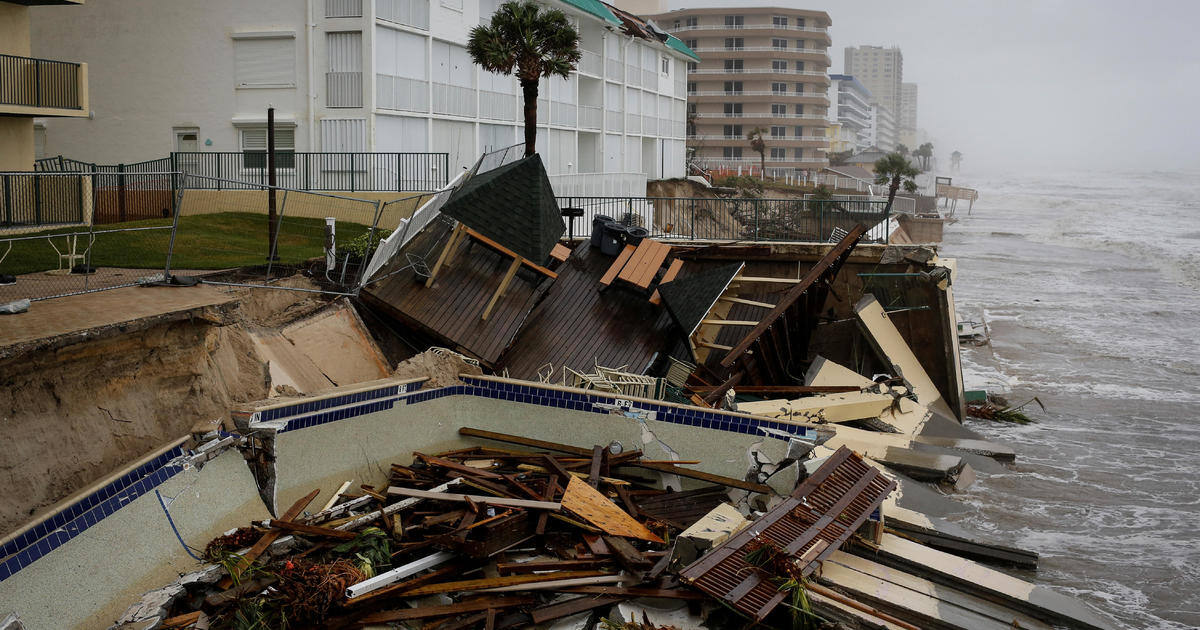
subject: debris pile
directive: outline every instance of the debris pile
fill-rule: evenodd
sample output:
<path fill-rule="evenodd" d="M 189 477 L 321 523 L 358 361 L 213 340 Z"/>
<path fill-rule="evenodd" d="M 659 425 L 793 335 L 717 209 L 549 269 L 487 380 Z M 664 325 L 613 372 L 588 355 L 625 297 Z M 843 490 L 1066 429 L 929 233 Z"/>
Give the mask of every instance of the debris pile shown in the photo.
<path fill-rule="evenodd" d="M 827 604 L 818 613 L 805 594 L 808 574 L 860 529 L 873 536 L 868 519 L 895 485 L 845 448 L 832 455 L 788 497 L 780 498 L 767 486 L 693 470 L 683 463 L 648 460 L 641 453 L 597 444 L 591 450 L 464 427 L 462 435 L 524 446 L 524 450 L 479 446 L 432 454 L 417 452 L 409 464 L 392 463 L 386 485 L 342 486 L 323 508 L 309 514 L 317 489 L 299 500 L 279 518 L 251 524 L 214 539 L 202 552 L 211 565 L 160 591 L 150 593 L 128 611 L 115 628 L 354 628 L 401 623 L 424 628 L 520 628 L 571 617 L 571 627 L 694 627 L 705 621 L 717 627 L 745 624 L 737 613 L 762 621 L 786 600 L 782 620 L 800 614 L 813 623 L 861 615 L 861 611 Z M 685 491 L 662 490 L 656 473 L 672 473 L 705 483 Z"/>

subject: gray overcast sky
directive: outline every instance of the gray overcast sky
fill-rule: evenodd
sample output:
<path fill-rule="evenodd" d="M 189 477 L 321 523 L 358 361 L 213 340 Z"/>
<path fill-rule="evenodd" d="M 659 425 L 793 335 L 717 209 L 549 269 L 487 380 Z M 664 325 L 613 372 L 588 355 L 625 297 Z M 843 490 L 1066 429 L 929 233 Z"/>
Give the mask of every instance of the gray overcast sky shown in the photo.
<path fill-rule="evenodd" d="M 751 2 L 735 0 L 669 0 L 670 7 L 781 6 L 828 11 L 832 19 L 831 71 L 841 72 L 844 47 L 866 44 L 902 47 L 905 81 L 919 83 L 918 123 L 934 137 L 937 154 L 942 159 L 957 148 L 973 166 L 1097 168 L 1200 169 L 1200 0 L 1123 2 L 1071 0 L 945 0 L 905 2 L 881 0 L 802 0 L 798 2 Z"/>

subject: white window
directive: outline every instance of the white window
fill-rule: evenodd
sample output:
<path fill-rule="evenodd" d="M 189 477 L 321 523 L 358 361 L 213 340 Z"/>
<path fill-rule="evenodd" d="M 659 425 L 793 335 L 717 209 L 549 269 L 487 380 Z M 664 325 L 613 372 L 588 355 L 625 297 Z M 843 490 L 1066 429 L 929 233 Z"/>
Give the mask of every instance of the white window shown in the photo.
<path fill-rule="evenodd" d="M 267 147 L 267 129 L 265 125 L 259 127 L 243 127 L 240 131 L 240 148 L 243 153 L 243 168 L 250 169 L 264 169 L 267 165 L 266 155 Z M 295 127 L 280 127 L 277 122 L 275 133 L 276 168 L 294 168 L 295 162 Z"/>
<path fill-rule="evenodd" d="M 290 88 L 296 86 L 295 32 L 279 32 L 277 33 L 234 33 L 235 84 L 237 88 Z"/>
<path fill-rule="evenodd" d="M 663 75 L 669 75 L 670 71 L 670 58 L 665 56 L 661 57 L 661 71 Z"/>
<path fill-rule="evenodd" d="M 326 33 L 328 68 L 326 75 L 326 105 L 331 108 L 344 107 L 363 107 L 362 58 L 362 33 L 356 32 L 332 32 Z"/>
<path fill-rule="evenodd" d="M 402 24 L 424 30 L 429 29 L 429 0 L 376 0 L 376 17 L 379 19 Z"/>

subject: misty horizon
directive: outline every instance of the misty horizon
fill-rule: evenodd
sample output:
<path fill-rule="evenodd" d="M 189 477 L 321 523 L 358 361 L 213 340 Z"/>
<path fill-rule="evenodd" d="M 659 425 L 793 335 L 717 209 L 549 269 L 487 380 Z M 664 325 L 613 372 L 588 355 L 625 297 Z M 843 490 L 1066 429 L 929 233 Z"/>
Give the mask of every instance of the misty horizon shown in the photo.
<path fill-rule="evenodd" d="M 951 151 L 962 151 L 964 169 L 995 168 L 1018 171 L 1033 168 L 1190 170 L 1200 168 L 1200 131 L 1191 112 L 1200 98 L 1200 53 L 1189 45 L 1200 17 L 1200 3 L 1173 1 L 1146 4 L 1072 1 L 1040 2 L 955 2 L 939 0 L 908 5 L 880 0 L 833 1 L 826 0 L 780 3 L 727 0 L 673 0 L 668 8 L 780 6 L 827 11 L 832 19 L 831 74 L 843 72 L 845 47 L 866 45 L 899 46 L 903 55 L 903 81 L 919 84 L 918 127 L 927 131 L 934 142 L 936 157 L 945 164 Z"/>

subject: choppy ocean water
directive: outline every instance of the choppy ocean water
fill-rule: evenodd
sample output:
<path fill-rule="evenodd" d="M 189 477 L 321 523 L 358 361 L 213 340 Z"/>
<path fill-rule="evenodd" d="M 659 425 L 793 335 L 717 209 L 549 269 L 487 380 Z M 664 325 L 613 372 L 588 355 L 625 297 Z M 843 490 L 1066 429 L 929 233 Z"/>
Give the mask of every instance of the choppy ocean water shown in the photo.
<path fill-rule="evenodd" d="M 991 347 L 963 347 L 963 364 L 966 387 L 1003 393 L 1014 403 L 1038 396 L 1048 411 L 1028 407 L 1039 422 L 1022 427 L 971 420 L 971 428 L 1017 448 L 1018 462 L 1008 473 L 985 475 L 961 498 L 970 509 L 954 518 L 966 526 L 1042 554 L 1037 580 L 1092 603 L 1119 627 L 1173 629 L 1200 628 L 1200 173 L 1150 172 L 1007 176 L 962 174 L 954 180 L 981 190 L 971 216 L 960 201 L 957 224 L 947 226 L 942 253 L 960 261 L 954 292 L 961 319 L 987 319 L 992 337 Z"/>

